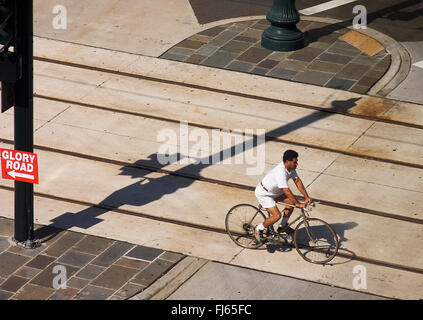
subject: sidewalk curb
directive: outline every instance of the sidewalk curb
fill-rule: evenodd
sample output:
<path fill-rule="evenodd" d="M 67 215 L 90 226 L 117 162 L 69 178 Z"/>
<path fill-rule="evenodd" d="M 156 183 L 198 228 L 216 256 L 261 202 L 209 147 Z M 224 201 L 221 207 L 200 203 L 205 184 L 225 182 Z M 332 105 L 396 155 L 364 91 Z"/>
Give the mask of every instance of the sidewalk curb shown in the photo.
<path fill-rule="evenodd" d="M 129 300 L 165 300 L 174 292 L 186 281 L 190 278 L 209 261 L 205 259 L 187 256 L 182 260 L 167 273 L 162 277 L 155 282 L 149 287 L 145 290 L 138 294 L 130 298 Z"/>
<path fill-rule="evenodd" d="M 361 30 L 362 32 L 374 38 L 383 44 L 387 52 L 391 53 L 391 64 L 388 70 L 382 78 L 368 91 L 367 95 L 376 95 L 381 97 L 385 97 L 397 87 L 401 83 L 405 80 L 411 69 L 411 58 L 407 50 L 398 42 L 392 38 L 373 29 Z"/>

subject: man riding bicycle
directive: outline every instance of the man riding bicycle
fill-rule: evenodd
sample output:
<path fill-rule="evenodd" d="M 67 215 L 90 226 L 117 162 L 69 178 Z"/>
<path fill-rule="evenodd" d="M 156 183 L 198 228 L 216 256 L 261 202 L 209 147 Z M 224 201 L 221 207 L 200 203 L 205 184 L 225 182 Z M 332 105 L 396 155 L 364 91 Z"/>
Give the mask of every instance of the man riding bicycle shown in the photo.
<path fill-rule="evenodd" d="M 262 240 L 263 232 L 266 228 L 275 223 L 281 218 L 281 213 L 276 205 L 276 202 L 283 202 L 301 208 L 307 207 L 305 206 L 313 201 L 308 195 L 306 190 L 301 180 L 298 176 L 296 170 L 298 163 L 298 153 L 293 150 L 286 150 L 283 156 L 283 162 L 279 164 L 270 171 L 267 174 L 257 186 L 255 190 L 255 194 L 261 206 L 267 210 L 270 216 L 262 223 L 256 226 L 255 231 L 255 236 L 258 242 Z M 294 208 L 286 205 L 283 211 L 284 215 L 280 225 L 277 230 L 278 233 L 286 232 L 287 234 L 291 234 L 294 230 L 288 226 L 287 222 Z M 288 180 L 292 178 L 298 189 L 305 198 L 306 203 L 300 203 L 293 194 L 288 185 Z"/>

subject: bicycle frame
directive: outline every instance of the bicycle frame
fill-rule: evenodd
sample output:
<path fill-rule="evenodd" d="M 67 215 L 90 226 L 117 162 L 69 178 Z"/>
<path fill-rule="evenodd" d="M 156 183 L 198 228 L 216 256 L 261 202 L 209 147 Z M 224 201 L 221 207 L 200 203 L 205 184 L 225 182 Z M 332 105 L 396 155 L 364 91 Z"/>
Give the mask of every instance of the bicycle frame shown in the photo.
<path fill-rule="evenodd" d="M 307 204 L 305 208 L 301 208 L 300 215 L 288 223 L 288 227 L 295 225 L 295 229 L 293 234 L 282 232 L 277 232 L 272 224 L 267 227 L 266 236 L 253 244 L 240 242 L 234 236 L 241 236 L 241 238 L 246 236 L 250 240 L 255 232 L 255 226 L 253 222 L 260 215 L 260 222 L 272 215 L 259 204 L 258 207 L 250 204 L 239 204 L 230 209 L 226 216 L 225 225 L 230 237 L 237 245 L 247 248 L 257 248 L 267 241 L 283 241 L 287 245 L 291 246 L 293 245 L 303 259 L 312 263 L 325 264 L 330 261 L 335 257 L 339 247 L 339 242 L 335 230 L 326 222 L 318 218 L 310 217 L 310 213 L 315 205 L 320 202 L 316 201 L 309 205 Z M 241 219 L 241 231 L 230 230 L 228 222 L 228 218 L 234 209 L 238 208 L 239 206 L 244 207 L 254 208 L 254 211 L 249 211 L 248 215 L 249 217 L 248 221 Z M 314 223 L 325 228 L 325 232 L 328 232 L 329 236 L 320 237 L 320 227 L 314 229 Z M 311 252 L 324 253 L 323 260 L 307 256 Z M 280 204 L 296 208 L 295 206 L 281 202 Z M 323 240 L 323 246 L 319 243 Z M 303 230 L 302 232 L 298 233 L 299 230 Z"/>
<path fill-rule="evenodd" d="M 311 211 L 311 208 L 307 210 L 306 208 L 301 208 L 301 213 L 299 217 L 298 217 L 290 223 L 289 222 L 288 227 L 290 227 L 294 224 L 301 219 L 304 221 L 306 227 L 306 231 L 310 238 L 314 241 L 315 237 L 311 234 L 310 229 L 308 223 L 309 212 Z M 269 213 L 259 204 L 258 208 L 260 212 L 264 213 L 267 217 L 270 217 Z M 273 228 L 273 226 L 269 226 L 269 231 L 270 229 L 271 233 L 276 233 Z M 298 208 L 296 206 L 285 203 L 283 204 L 294 208 Z M 250 222 L 254 220 L 254 219 L 258 213 L 258 211 L 253 217 Z"/>

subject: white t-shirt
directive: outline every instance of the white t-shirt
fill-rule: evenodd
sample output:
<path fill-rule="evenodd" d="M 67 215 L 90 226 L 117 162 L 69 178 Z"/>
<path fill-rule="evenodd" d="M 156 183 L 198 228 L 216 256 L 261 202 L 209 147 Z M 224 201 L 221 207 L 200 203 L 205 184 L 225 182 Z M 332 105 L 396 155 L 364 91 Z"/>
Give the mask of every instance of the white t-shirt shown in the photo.
<path fill-rule="evenodd" d="M 285 167 L 283 162 L 282 162 L 268 172 L 262 180 L 261 182 L 268 191 L 267 191 L 262 188 L 263 193 L 262 195 L 270 196 L 272 197 L 279 196 L 283 194 L 283 188 L 289 188 L 288 184 L 288 180 L 291 179 L 296 180 L 298 176 L 295 170 L 288 171 Z"/>

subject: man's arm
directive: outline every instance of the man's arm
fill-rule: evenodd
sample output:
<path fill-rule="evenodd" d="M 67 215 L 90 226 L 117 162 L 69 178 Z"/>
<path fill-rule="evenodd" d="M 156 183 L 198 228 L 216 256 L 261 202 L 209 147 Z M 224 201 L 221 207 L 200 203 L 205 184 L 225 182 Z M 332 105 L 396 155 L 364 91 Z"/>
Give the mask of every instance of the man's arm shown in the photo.
<path fill-rule="evenodd" d="M 305 207 L 305 203 L 300 203 L 293 194 L 291 190 L 288 188 L 283 188 L 283 190 L 288 199 L 297 207 L 303 208 Z"/>
<path fill-rule="evenodd" d="M 306 202 L 311 203 L 312 201 L 312 200 L 309 196 L 303 184 L 301 179 L 299 178 L 298 178 L 294 180 L 294 181 L 298 189 L 305 198 Z"/>

